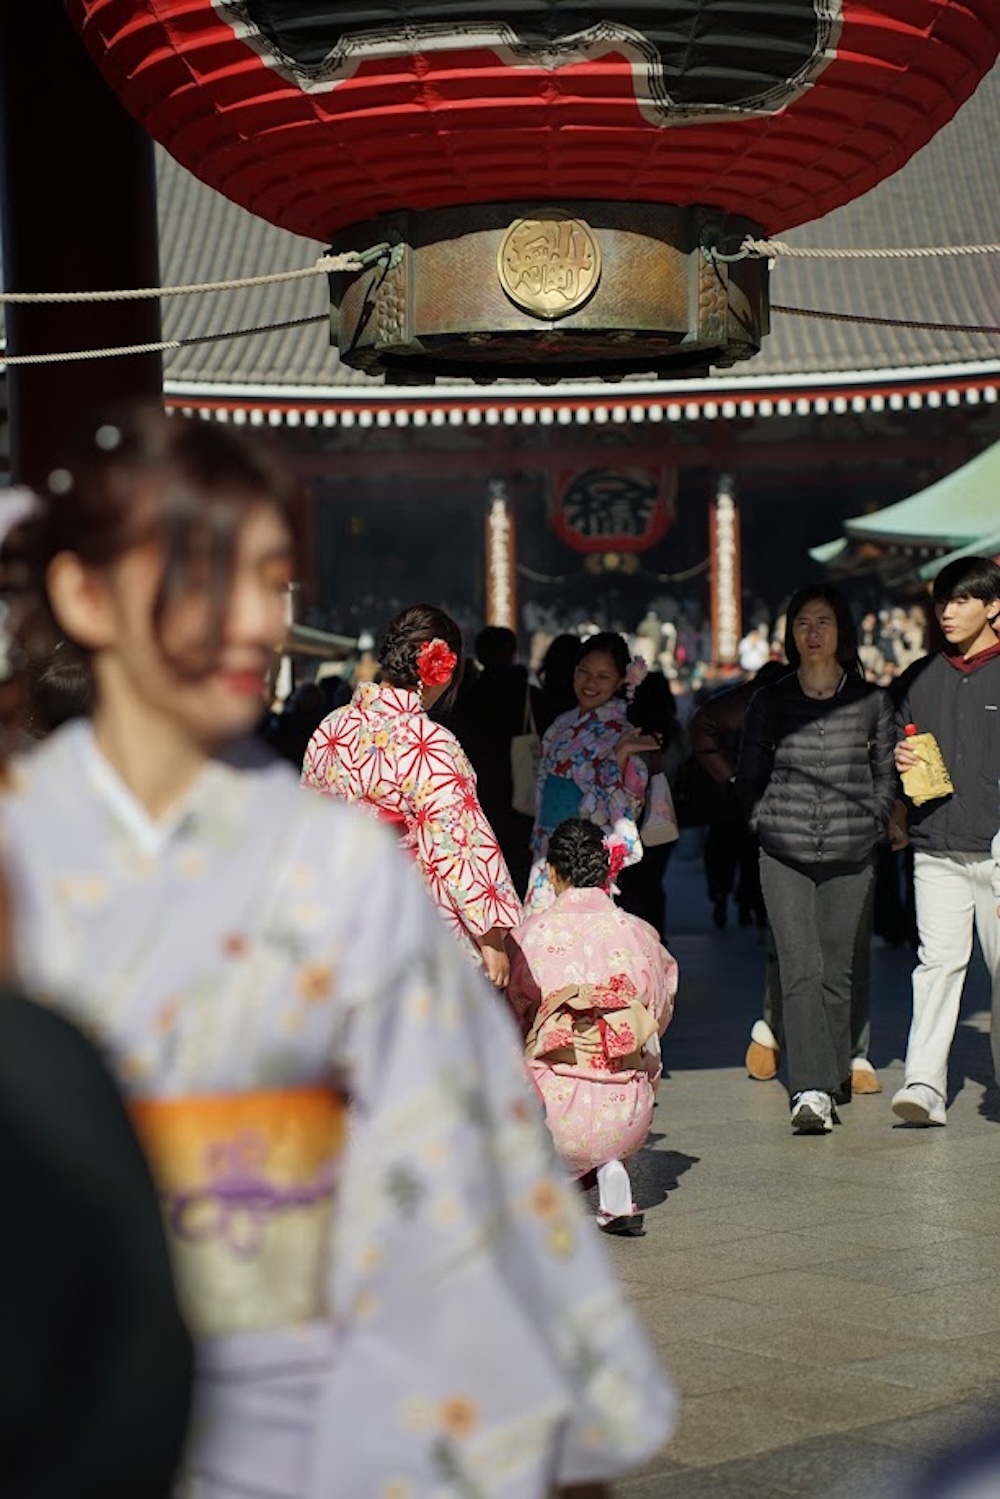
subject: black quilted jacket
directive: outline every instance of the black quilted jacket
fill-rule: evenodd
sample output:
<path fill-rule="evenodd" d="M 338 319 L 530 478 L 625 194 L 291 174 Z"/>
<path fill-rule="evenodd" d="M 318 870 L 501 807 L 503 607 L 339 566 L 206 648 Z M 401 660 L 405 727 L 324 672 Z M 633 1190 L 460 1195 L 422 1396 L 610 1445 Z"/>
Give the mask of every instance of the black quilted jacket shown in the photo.
<path fill-rule="evenodd" d="M 834 698 L 816 701 L 803 692 L 794 671 L 759 690 L 751 701 L 744 727 L 736 784 L 745 810 L 763 850 L 780 859 L 803 866 L 861 861 L 868 857 L 883 834 L 898 792 L 892 753 L 896 739 L 893 707 L 887 694 L 849 672 Z"/>
<path fill-rule="evenodd" d="M 987 858 L 1000 818 L 1000 657 L 991 657 L 968 673 L 960 673 L 939 654 L 913 663 L 898 683 L 897 699 L 900 703 L 897 726 L 901 737 L 904 724 L 910 721 L 935 734 L 954 785 L 954 795 L 909 809 L 909 829 L 915 849 L 943 852 L 966 852 Z"/>

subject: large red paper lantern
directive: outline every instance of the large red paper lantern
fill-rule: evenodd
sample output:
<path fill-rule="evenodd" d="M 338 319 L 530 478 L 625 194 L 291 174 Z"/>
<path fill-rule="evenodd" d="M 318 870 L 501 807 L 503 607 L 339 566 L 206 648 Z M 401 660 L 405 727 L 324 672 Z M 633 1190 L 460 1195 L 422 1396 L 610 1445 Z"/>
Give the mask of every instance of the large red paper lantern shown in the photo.
<path fill-rule="evenodd" d="M 739 236 L 749 224 L 771 234 L 831 211 L 894 172 L 950 118 L 993 64 L 1000 41 L 1000 3 L 995 0 L 689 0 L 621 4 L 608 0 L 523 0 L 499 9 L 478 0 L 67 0 L 68 10 L 100 68 L 130 111 L 191 172 L 250 211 L 299 234 L 328 241 L 394 214 L 517 204 L 532 211 L 584 202 L 708 209 Z M 426 231 L 438 241 L 453 235 L 455 224 L 445 217 Z M 552 308 L 521 313 L 552 321 Z"/>

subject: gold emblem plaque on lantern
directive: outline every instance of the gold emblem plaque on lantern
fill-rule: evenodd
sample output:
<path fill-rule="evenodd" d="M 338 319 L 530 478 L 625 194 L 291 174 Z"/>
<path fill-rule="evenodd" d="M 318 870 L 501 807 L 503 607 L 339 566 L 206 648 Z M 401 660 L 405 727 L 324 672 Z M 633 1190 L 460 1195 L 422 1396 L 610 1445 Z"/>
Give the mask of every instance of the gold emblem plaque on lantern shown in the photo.
<path fill-rule="evenodd" d="M 504 291 L 513 303 L 532 316 L 549 319 L 562 317 L 580 308 L 595 292 L 601 273 L 601 253 L 597 239 L 585 222 L 556 209 L 543 209 L 535 216 L 514 221 L 504 235 L 497 253 L 498 276 Z"/>

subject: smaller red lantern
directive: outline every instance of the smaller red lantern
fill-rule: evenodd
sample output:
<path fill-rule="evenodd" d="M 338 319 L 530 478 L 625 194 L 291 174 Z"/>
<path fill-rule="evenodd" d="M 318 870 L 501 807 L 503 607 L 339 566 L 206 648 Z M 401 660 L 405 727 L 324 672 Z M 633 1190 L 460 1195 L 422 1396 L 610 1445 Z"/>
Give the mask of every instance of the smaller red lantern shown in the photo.
<path fill-rule="evenodd" d="M 617 468 L 593 468 L 578 472 L 566 472 L 558 474 L 551 518 L 552 528 L 563 542 L 578 551 L 586 553 L 636 553 L 649 549 L 663 538 L 674 520 L 677 477 L 675 469 L 628 466 Z"/>

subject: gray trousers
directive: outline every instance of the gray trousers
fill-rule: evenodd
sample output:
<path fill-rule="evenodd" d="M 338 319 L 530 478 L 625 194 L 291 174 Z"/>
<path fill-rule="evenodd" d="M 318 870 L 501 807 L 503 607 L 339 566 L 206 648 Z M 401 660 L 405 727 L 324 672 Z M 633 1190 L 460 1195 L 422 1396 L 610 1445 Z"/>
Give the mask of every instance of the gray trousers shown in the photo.
<path fill-rule="evenodd" d="M 777 953 L 783 1002 L 784 1038 L 791 1095 L 810 1089 L 835 1093 L 850 1074 L 850 1018 L 855 954 L 866 901 L 870 900 L 874 877 L 874 864 L 799 867 L 760 852 L 761 883 Z"/>
<path fill-rule="evenodd" d="M 873 877 L 858 929 L 853 965 L 850 1016 L 850 1054 L 852 1059 L 868 1059 L 871 1034 L 870 988 L 871 946 L 874 919 L 876 882 Z M 771 1030 L 780 1049 L 784 1046 L 783 1002 L 778 958 L 773 932 L 769 928 L 767 942 L 767 964 L 762 1017 Z"/>

